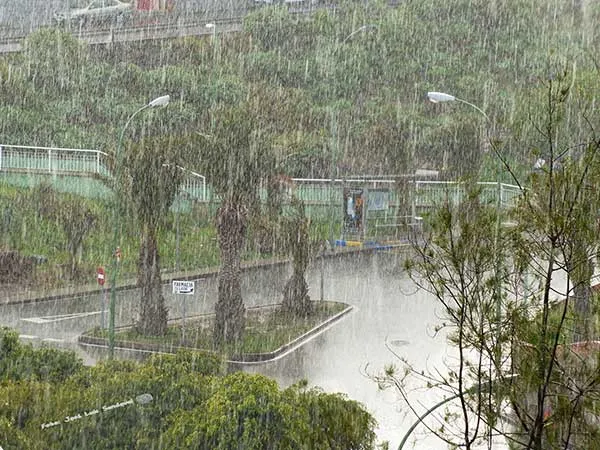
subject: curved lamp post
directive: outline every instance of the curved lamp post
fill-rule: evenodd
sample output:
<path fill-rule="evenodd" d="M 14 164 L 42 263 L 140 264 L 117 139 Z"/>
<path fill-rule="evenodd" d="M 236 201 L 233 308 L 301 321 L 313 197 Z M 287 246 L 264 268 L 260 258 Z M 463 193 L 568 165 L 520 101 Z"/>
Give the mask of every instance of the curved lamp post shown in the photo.
<path fill-rule="evenodd" d="M 427 95 L 428 100 L 433 103 L 438 103 L 457 102 L 462 103 L 471 107 L 480 113 L 486 120 L 488 124 L 491 123 L 489 116 L 479 107 L 472 103 L 465 100 L 446 93 L 441 92 L 429 91 Z M 502 159 L 494 147 L 494 151 L 502 162 Z"/>
<path fill-rule="evenodd" d="M 494 272 L 495 280 L 494 287 L 496 299 L 496 309 L 495 313 L 496 317 L 497 334 L 499 337 L 502 311 L 500 281 L 500 267 L 501 263 L 500 259 L 499 240 L 501 221 L 500 220 L 502 185 L 498 177 L 500 173 L 501 163 L 506 165 L 505 161 L 494 146 L 492 146 L 498 161 L 497 185 L 496 204 L 496 219 L 494 233 L 494 251 L 495 255 L 494 268 Z M 449 94 L 441 92 L 428 92 L 427 97 L 432 103 L 459 102 L 465 104 L 476 110 L 484 116 L 488 125 L 491 121 L 489 116 L 480 108 L 472 103 Z M 494 363 L 498 372 L 500 370 L 501 360 L 500 350 L 497 348 Z"/>
<path fill-rule="evenodd" d="M 342 45 L 348 41 L 351 37 L 360 32 L 370 29 L 378 28 L 376 24 L 365 24 L 352 31 L 350 34 L 345 37 L 341 44 Z"/>
<path fill-rule="evenodd" d="M 471 103 L 465 100 L 461 99 L 449 94 L 440 92 L 428 92 L 427 95 L 428 99 L 433 103 L 439 103 L 452 102 L 454 101 L 466 104 L 473 108 L 482 114 L 486 119 L 489 123 L 490 120 L 488 116 L 482 109 Z"/>
<path fill-rule="evenodd" d="M 113 246 L 112 265 L 111 292 L 109 310 L 109 325 L 108 336 L 109 356 L 112 360 L 114 356 L 115 321 L 116 287 L 118 276 L 120 258 L 119 237 L 120 225 L 119 216 L 120 210 L 120 197 L 118 189 L 118 185 L 120 177 L 120 172 L 122 161 L 122 151 L 123 141 L 126 130 L 134 117 L 145 109 L 165 106 L 169 104 L 170 100 L 170 95 L 164 95 L 154 99 L 131 114 L 123 127 L 118 143 L 115 156 L 115 163 L 114 178 L 115 186 L 114 188 L 115 202 L 113 214 Z"/>
<path fill-rule="evenodd" d="M 428 92 L 427 94 L 428 100 L 434 103 L 459 102 L 470 106 L 484 116 L 488 124 L 491 123 L 489 116 L 480 108 L 472 103 L 449 94 L 441 92 Z M 497 179 L 497 187 L 498 189 L 496 203 L 498 213 L 500 211 L 501 203 L 501 185 L 500 180 Z M 494 146 L 492 146 L 499 163 L 503 163 L 506 164 L 503 159 Z M 497 178 L 499 176 L 501 167 L 499 164 L 498 169 Z"/>

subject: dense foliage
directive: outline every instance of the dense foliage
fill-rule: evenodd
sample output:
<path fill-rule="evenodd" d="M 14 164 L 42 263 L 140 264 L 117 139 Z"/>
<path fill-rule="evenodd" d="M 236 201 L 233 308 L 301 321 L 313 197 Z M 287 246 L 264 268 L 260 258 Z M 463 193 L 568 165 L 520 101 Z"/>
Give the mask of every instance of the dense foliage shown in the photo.
<path fill-rule="evenodd" d="M 111 259 L 113 239 L 113 203 L 109 199 L 99 198 L 92 199 L 60 190 L 60 186 L 43 185 L 36 188 L 14 187 L 3 181 L 0 185 L 1 242 L 2 248 L 14 251 L 31 261 L 11 282 L 31 286 L 49 288 L 74 282 L 94 284 L 96 267 L 103 266 L 108 269 Z M 209 206 L 182 202 L 175 210 L 163 215 L 158 239 L 163 269 L 213 267 L 218 264 L 218 258 L 212 212 Z M 135 222 L 133 215 L 123 214 L 120 221 L 123 279 L 135 278 L 140 248 L 139 226 Z"/>
<path fill-rule="evenodd" d="M 7 380 L 18 382 L 26 380 L 33 381 L 41 381 L 58 383 L 83 369 L 82 363 L 73 353 L 46 347 L 39 349 L 35 349 L 31 345 L 25 346 L 19 342 L 18 333 L 3 326 L 0 330 L 0 380 Z"/>
<path fill-rule="evenodd" d="M 522 121 L 522 112 L 532 101 L 527 92 L 554 71 L 549 59 L 577 65 L 577 77 L 585 77 L 594 67 L 593 55 L 598 39 L 593 28 L 598 7 L 588 3 L 583 14 L 570 2 L 455 0 L 445 2 L 408 0 L 392 8 L 383 2 L 338 2 L 336 9 L 320 9 L 301 19 L 280 8 L 261 8 L 246 18 L 243 33 L 219 34 L 214 41 L 202 38 L 123 44 L 93 50 L 59 30 L 43 29 L 29 36 L 25 53 L 4 58 L 0 64 L 4 141 L 15 144 L 112 149 L 116 144 L 118 128 L 138 106 L 163 93 L 170 93 L 177 106 L 169 111 L 159 127 L 141 128 L 145 134 L 174 133 L 206 129 L 206 112 L 219 105 L 233 105 L 251 94 L 260 107 L 261 115 L 270 120 L 283 153 L 299 152 L 302 156 L 288 170 L 303 176 L 329 176 L 334 160 L 338 160 L 336 170 L 352 173 L 398 173 L 420 166 L 440 167 L 445 150 L 453 161 L 459 149 L 477 158 L 484 125 L 474 111 L 462 107 L 450 114 L 441 114 L 425 102 L 426 91 L 445 90 L 477 104 L 492 117 L 497 136 Z M 449 161 L 451 172 L 459 174 L 469 168 Z M 366 24 L 364 31 L 351 34 Z"/>
<path fill-rule="evenodd" d="M 93 367 L 83 367 L 80 360 L 72 353 L 44 348 L 37 349 L 19 344 L 16 333 L 3 328 L 0 338 L 0 397 L 6 400 L 0 404 L 0 441 L 5 448 L 38 449 L 56 449 L 75 448 L 98 449 L 132 448 L 139 449 L 203 449 L 232 448 L 241 445 L 246 449 L 313 449 L 365 450 L 374 448 L 374 419 L 361 405 L 338 394 L 329 394 L 299 385 L 281 390 L 275 382 L 263 376 L 238 373 L 224 376 L 221 361 L 214 356 L 201 353 L 180 353 L 176 355 L 155 355 L 142 364 L 130 361 L 108 361 Z"/>

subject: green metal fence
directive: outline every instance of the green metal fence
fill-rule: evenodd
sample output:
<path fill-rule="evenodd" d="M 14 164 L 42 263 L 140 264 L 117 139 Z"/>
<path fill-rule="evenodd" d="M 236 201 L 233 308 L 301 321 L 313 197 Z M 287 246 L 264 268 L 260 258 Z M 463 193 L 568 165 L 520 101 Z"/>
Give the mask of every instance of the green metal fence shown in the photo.
<path fill-rule="evenodd" d="M 97 178 L 111 176 L 108 161 L 110 157 L 107 153 L 98 150 L 32 146 L 6 145 L 0 144 L 0 172 L 6 180 L 14 184 L 26 186 L 32 186 L 51 176 L 51 181 L 58 189 L 93 197 L 104 196 L 109 191 Z M 208 198 L 208 194 L 205 177 L 195 172 L 182 168 L 186 173 L 180 191 L 183 197 L 205 202 Z M 25 174 L 20 177 L 14 174 Z"/>
<path fill-rule="evenodd" d="M 418 180 L 413 176 L 384 179 L 361 177 L 342 179 L 307 179 L 299 178 L 289 179 L 284 185 L 287 202 L 294 196 L 304 201 L 308 217 L 312 220 L 329 223 L 330 229 L 346 230 L 345 235 L 362 240 L 369 238 L 384 239 L 396 239 L 407 234 L 419 224 L 423 214 L 444 204 L 460 205 L 466 193 L 466 183 L 450 181 Z M 107 154 L 97 150 L 7 145 L 0 145 L 0 174 L 10 183 L 22 186 L 32 186 L 49 177 L 51 182 L 59 189 L 91 197 L 110 195 L 110 190 L 98 180 L 98 176 L 109 177 L 110 173 Z M 220 201 L 203 175 L 181 168 L 187 173 L 181 187 L 179 200 L 174 203 L 184 210 L 195 202 L 205 203 L 210 209 L 215 209 Z M 365 198 L 375 191 L 385 192 L 385 204 L 376 209 L 364 204 L 360 230 L 348 230 L 344 221 L 345 201 L 344 192 L 349 189 L 365 192 Z M 514 206 L 522 191 L 516 186 L 494 182 L 477 183 L 481 189 L 481 200 L 504 209 Z M 260 198 L 266 199 L 266 189 L 261 188 Z"/>

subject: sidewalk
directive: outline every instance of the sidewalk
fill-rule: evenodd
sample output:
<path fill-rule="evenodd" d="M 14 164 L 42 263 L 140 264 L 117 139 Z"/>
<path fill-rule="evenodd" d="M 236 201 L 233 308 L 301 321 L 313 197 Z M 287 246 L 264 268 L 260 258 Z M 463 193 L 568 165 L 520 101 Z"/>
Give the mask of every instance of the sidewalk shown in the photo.
<path fill-rule="evenodd" d="M 70 298 L 98 293 L 103 290 L 96 281 L 90 283 L 67 286 L 62 288 L 44 289 L 33 286 L 11 285 L 0 286 L 0 304 L 29 303 Z M 218 267 L 212 267 L 208 268 L 174 272 L 175 271 L 162 272 L 162 278 L 163 284 L 171 284 L 172 280 L 191 280 L 216 276 L 218 273 Z M 242 262 L 242 271 L 257 267 L 288 263 L 288 259 L 280 259 L 272 258 L 265 260 Z M 135 277 L 118 280 L 116 289 L 119 291 L 133 289 L 137 287 Z M 104 289 L 111 289 L 107 282 Z"/>
<path fill-rule="evenodd" d="M 33 286 L 11 285 L 0 286 L 0 304 L 32 303 L 62 299 L 72 298 L 100 293 L 103 289 L 95 282 L 74 285 L 56 289 L 44 289 Z M 173 280 L 193 280 L 218 276 L 219 267 L 206 268 L 176 272 L 172 271 L 162 272 L 162 278 L 163 284 L 170 285 Z M 361 253 L 403 248 L 409 244 L 398 243 L 387 245 L 383 247 L 338 247 L 322 254 L 323 258 L 332 258 L 344 256 L 355 253 Z M 290 258 L 269 258 L 258 260 L 241 262 L 241 270 L 245 271 L 261 267 L 285 264 L 290 262 Z M 117 284 L 117 291 L 134 289 L 137 287 L 135 278 L 120 279 Z M 319 254 L 313 261 L 318 261 L 321 256 Z M 110 289 L 109 285 L 105 285 L 105 289 Z"/>

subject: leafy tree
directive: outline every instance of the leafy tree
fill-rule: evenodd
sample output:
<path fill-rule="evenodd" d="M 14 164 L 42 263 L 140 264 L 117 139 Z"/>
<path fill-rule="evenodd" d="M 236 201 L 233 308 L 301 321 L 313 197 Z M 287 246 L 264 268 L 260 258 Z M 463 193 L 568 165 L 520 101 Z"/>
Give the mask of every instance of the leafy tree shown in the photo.
<path fill-rule="evenodd" d="M 306 390 L 304 384 L 300 384 L 287 389 L 285 394 L 289 396 L 298 396 L 297 407 L 304 415 L 308 415 L 307 437 L 301 438 L 306 448 L 320 448 L 334 450 L 353 449 L 368 450 L 374 448 L 375 436 L 373 429 L 376 425 L 376 421 L 364 408 L 360 403 L 349 399 L 343 394 L 327 394 L 316 388 Z"/>
<path fill-rule="evenodd" d="M 0 330 L 0 379 L 17 381 L 26 380 L 60 382 L 81 370 L 83 366 L 82 361 L 74 353 L 48 347 L 37 349 L 29 345 L 22 345 L 19 341 L 18 333 L 3 326 Z"/>
<path fill-rule="evenodd" d="M 165 418 L 174 411 L 191 409 L 204 402 L 210 395 L 211 388 L 210 377 L 221 374 L 221 361 L 213 355 L 206 355 L 198 352 L 173 355 L 154 355 L 144 364 L 131 361 L 108 361 L 92 367 L 80 366 L 75 372 L 63 371 L 61 378 L 41 382 L 30 378 L 14 381 L 11 377 L 0 385 L 0 394 L 11 401 L 0 404 L 0 433 L 6 433 L 3 443 L 26 442 L 26 446 L 17 448 L 39 449 L 82 448 L 148 448 L 161 441 L 160 435 L 166 428 Z M 141 404 L 139 394 L 152 395 L 152 401 Z"/>
<path fill-rule="evenodd" d="M 296 38 L 295 32 L 295 20 L 285 7 L 278 6 L 273 7 L 261 8 L 245 18 L 244 23 L 244 30 L 250 34 L 257 45 L 266 50 L 286 46 L 293 47 L 293 43 Z"/>
<path fill-rule="evenodd" d="M 590 187 L 597 183 L 597 168 L 600 161 L 600 143 L 594 136 L 584 141 L 584 145 L 565 143 L 564 137 L 557 139 L 557 131 L 568 119 L 567 109 L 577 98 L 577 94 L 571 90 L 567 76 L 559 74 L 546 84 L 547 105 L 545 121 L 547 127 L 539 127 L 545 145 L 543 149 L 549 163 L 533 181 L 533 189 L 526 193 L 519 211 L 522 215 L 518 245 L 529 250 L 530 264 L 529 271 L 535 273 L 543 287 L 540 303 L 534 304 L 537 314 L 533 319 L 535 335 L 526 327 L 516 327 L 511 357 L 517 363 L 522 362 L 524 367 L 518 369 L 524 378 L 509 395 L 517 418 L 518 428 L 525 431 L 525 448 L 567 448 L 571 445 L 581 448 L 593 448 L 596 436 L 591 430 L 589 416 L 595 414 L 598 398 L 595 378 L 596 366 L 588 362 L 587 340 L 599 332 L 590 327 L 592 307 L 590 286 L 594 259 L 597 253 L 597 215 L 600 204 L 596 191 Z M 567 272 L 567 286 L 562 301 L 556 306 L 552 306 L 553 278 L 560 269 Z M 538 272 L 538 261 L 543 261 L 542 273 Z"/>
<path fill-rule="evenodd" d="M 444 314 L 442 328 L 448 328 L 448 336 L 457 353 L 455 362 L 436 372 L 424 372 L 407 364 L 407 374 L 414 374 L 429 386 L 440 386 L 451 394 L 440 406 L 455 398 L 458 405 L 447 406 L 440 429 L 429 428 L 450 445 L 470 448 L 485 441 L 491 449 L 493 434 L 500 433 L 514 449 L 535 449 L 596 448 L 598 395 L 597 360 L 589 355 L 597 346 L 587 340 L 599 332 L 590 327 L 592 262 L 597 253 L 597 224 L 598 198 L 591 186 L 595 184 L 600 152 L 600 146 L 593 134 L 580 145 L 573 145 L 572 140 L 581 137 L 578 133 L 567 134 L 568 112 L 581 111 L 574 107 L 577 97 L 564 76 L 559 75 L 545 83 L 543 89 L 546 105 L 542 115 L 532 115 L 530 119 L 540 134 L 542 147 L 534 147 L 530 154 L 532 158 L 543 154 L 549 162 L 530 177 L 531 186 L 524 189 L 519 204 L 505 216 L 485 201 L 479 190 L 468 190 L 461 204 L 455 207 L 448 202 L 428 217 L 426 232 L 415 246 L 416 258 L 408 264 L 418 285 L 432 293 L 442 306 Z M 403 390 L 405 385 L 404 376 L 391 367 L 376 380 Z M 498 147 L 494 147 L 496 154 L 517 184 L 521 185 L 520 174 L 513 169 Z M 506 216 L 514 225 L 504 230 L 500 225 Z M 568 275 L 563 287 L 556 275 L 562 271 Z M 585 340 L 573 343 L 573 338 Z"/>
<path fill-rule="evenodd" d="M 80 63 L 87 53 L 85 46 L 69 32 L 50 28 L 35 31 L 29 35 L 25 43 L 25 56 L 29 69 L 29 78 L 37 88 L 47 95 L 59 95 L 67 93 L 78 84 L 78 79 Z"/>
<path fill-rule="evenodd" d="M 456 349 L 457 353 L 454 364 L 448 364 L 440 378 L 433 373 L 422 372 L 403 359 L 408 371 L 398 373 L 392 366 L 379 381 L 385 384 L 389 383 L 402 389 L 403 377 L 413 374 L 429 385 L 442 385 L 456 396 L 459 406 L 446 416 L 446 421 L 441 429 L 429 429 L 450 444 L 472 449 L 482 439 L 491 435 L 495 420 L 493 414 L 495 397 L 491 397 L 490 380 L 500 370 L 506 357 L 500 353 L 509 338 L 508 329 L 497 317 L 497 306 L 501 301 L 503 309 L 507 307 L 497 289 L 497 278 L 503 269 L 497 267 L 497 252 L 504 248 L 502 244 L 497 248 L 493 231 L 497 218 L 494 208 L 481 202 L 479 189 L 466 185 L 465 201 L 456 207 L 448 201 L 439 207 L 427 220 L 427 232 L 422 238 L 422 244 L 414 246 L 417 255 L 408 262 L 408 267 L 416 283 L 431 293 L 441 303 L 443 314 L 443 324 L 437 331 L 447 327 L 449 341 Z"/>
<path fill-rule="evenodd" d="M 531 177 L 531 198 L 531 208 L 524 210 L 523 223 L 541 217 L 549 217 L 547 222 L 532 222 L 541 227 L 555 228 L 554 233 L 560 235 L 560 264 L 564 264 L 573 285 L 572 301 L 576 318 L 573 324 L 572 335 L 568 339 L 574 342 L 587 340 L 594 334 L 592 292 L 591 285 L 598 249 L 598 214 L 600 203 L 597 190 L 593 187 L 598 183 L 597 176 L 600 157 L 596 141 L 585 146 L 577 157 L 552 158 L 552 162 Z M 551 207 L 541 199 L 555 198 Z"/>
<path fill-rule="evenodd" d="M 203 406 L 195 409 L 190 414 L 176 413 L 171 418 L 171 426 L 164 439 L 168 447 L 186 449 L 201 449 L 205 448 L 224 449 L 239 447 L 247 449 L 284 449 L 315 448 L 331 450 L 373 449 L 375 437 L 373 430 L 375 422 L 359 403 L 348 400 L 340 395 L 323 393 L 317 390 L 308 390 L 295 386 L 279 392 L 277 384 L 261 375 L 237 373 L 224 378 L 217 386 L 213 394 Z"/>
<path fill-rule="evenodd" d="M 0 395 L 7 400 L 0 404 L 0 436 L 4 444 L 31 449 L 92 448 L 97 449 L 129 448 L 136 449 L 159 448 L 229 448 L 242 446 L 248 449 L 276 448 L 281 449 L 318 448 L 337 450 L 355 449 L 366 450 L 374 448 L 374 418 L 361 405 L 338 394 L 328 394 L 301 386 L 280 390 L 276 382 L 263 376 L 240 373 L 223 376 L 222 361 L 216 356 L 195 352 L 183 352 L 176 355 L 154 355 L 144 363 L 110 360 L 91 367 L 78 366 L 75 371 L 63 370 L 60 378 L 44 381 L 28 378 L 17 381 L 9 377 L 0 384 Z M 4 332 L 0 350 L 5 360 L 8 354 L 2 351 L 20 345 L 13 338 L 16 333 Z"/>
<path fill-rule="evenodd" d="M 66 238 L 66 249 L 70 256 L 70 278 L 75 278 L 78 273 L 79 262 L 82 258 L 85 240 L 96 225 L 98 218 L 97 214 L 90 208 L 82 198 L 74 195 L 58 194 L 50 184 L 42 183 L 32 190 L 30 196 L 30 201 L 39 215 L 50 221 L 56 221 L 63 231 Z"/>

